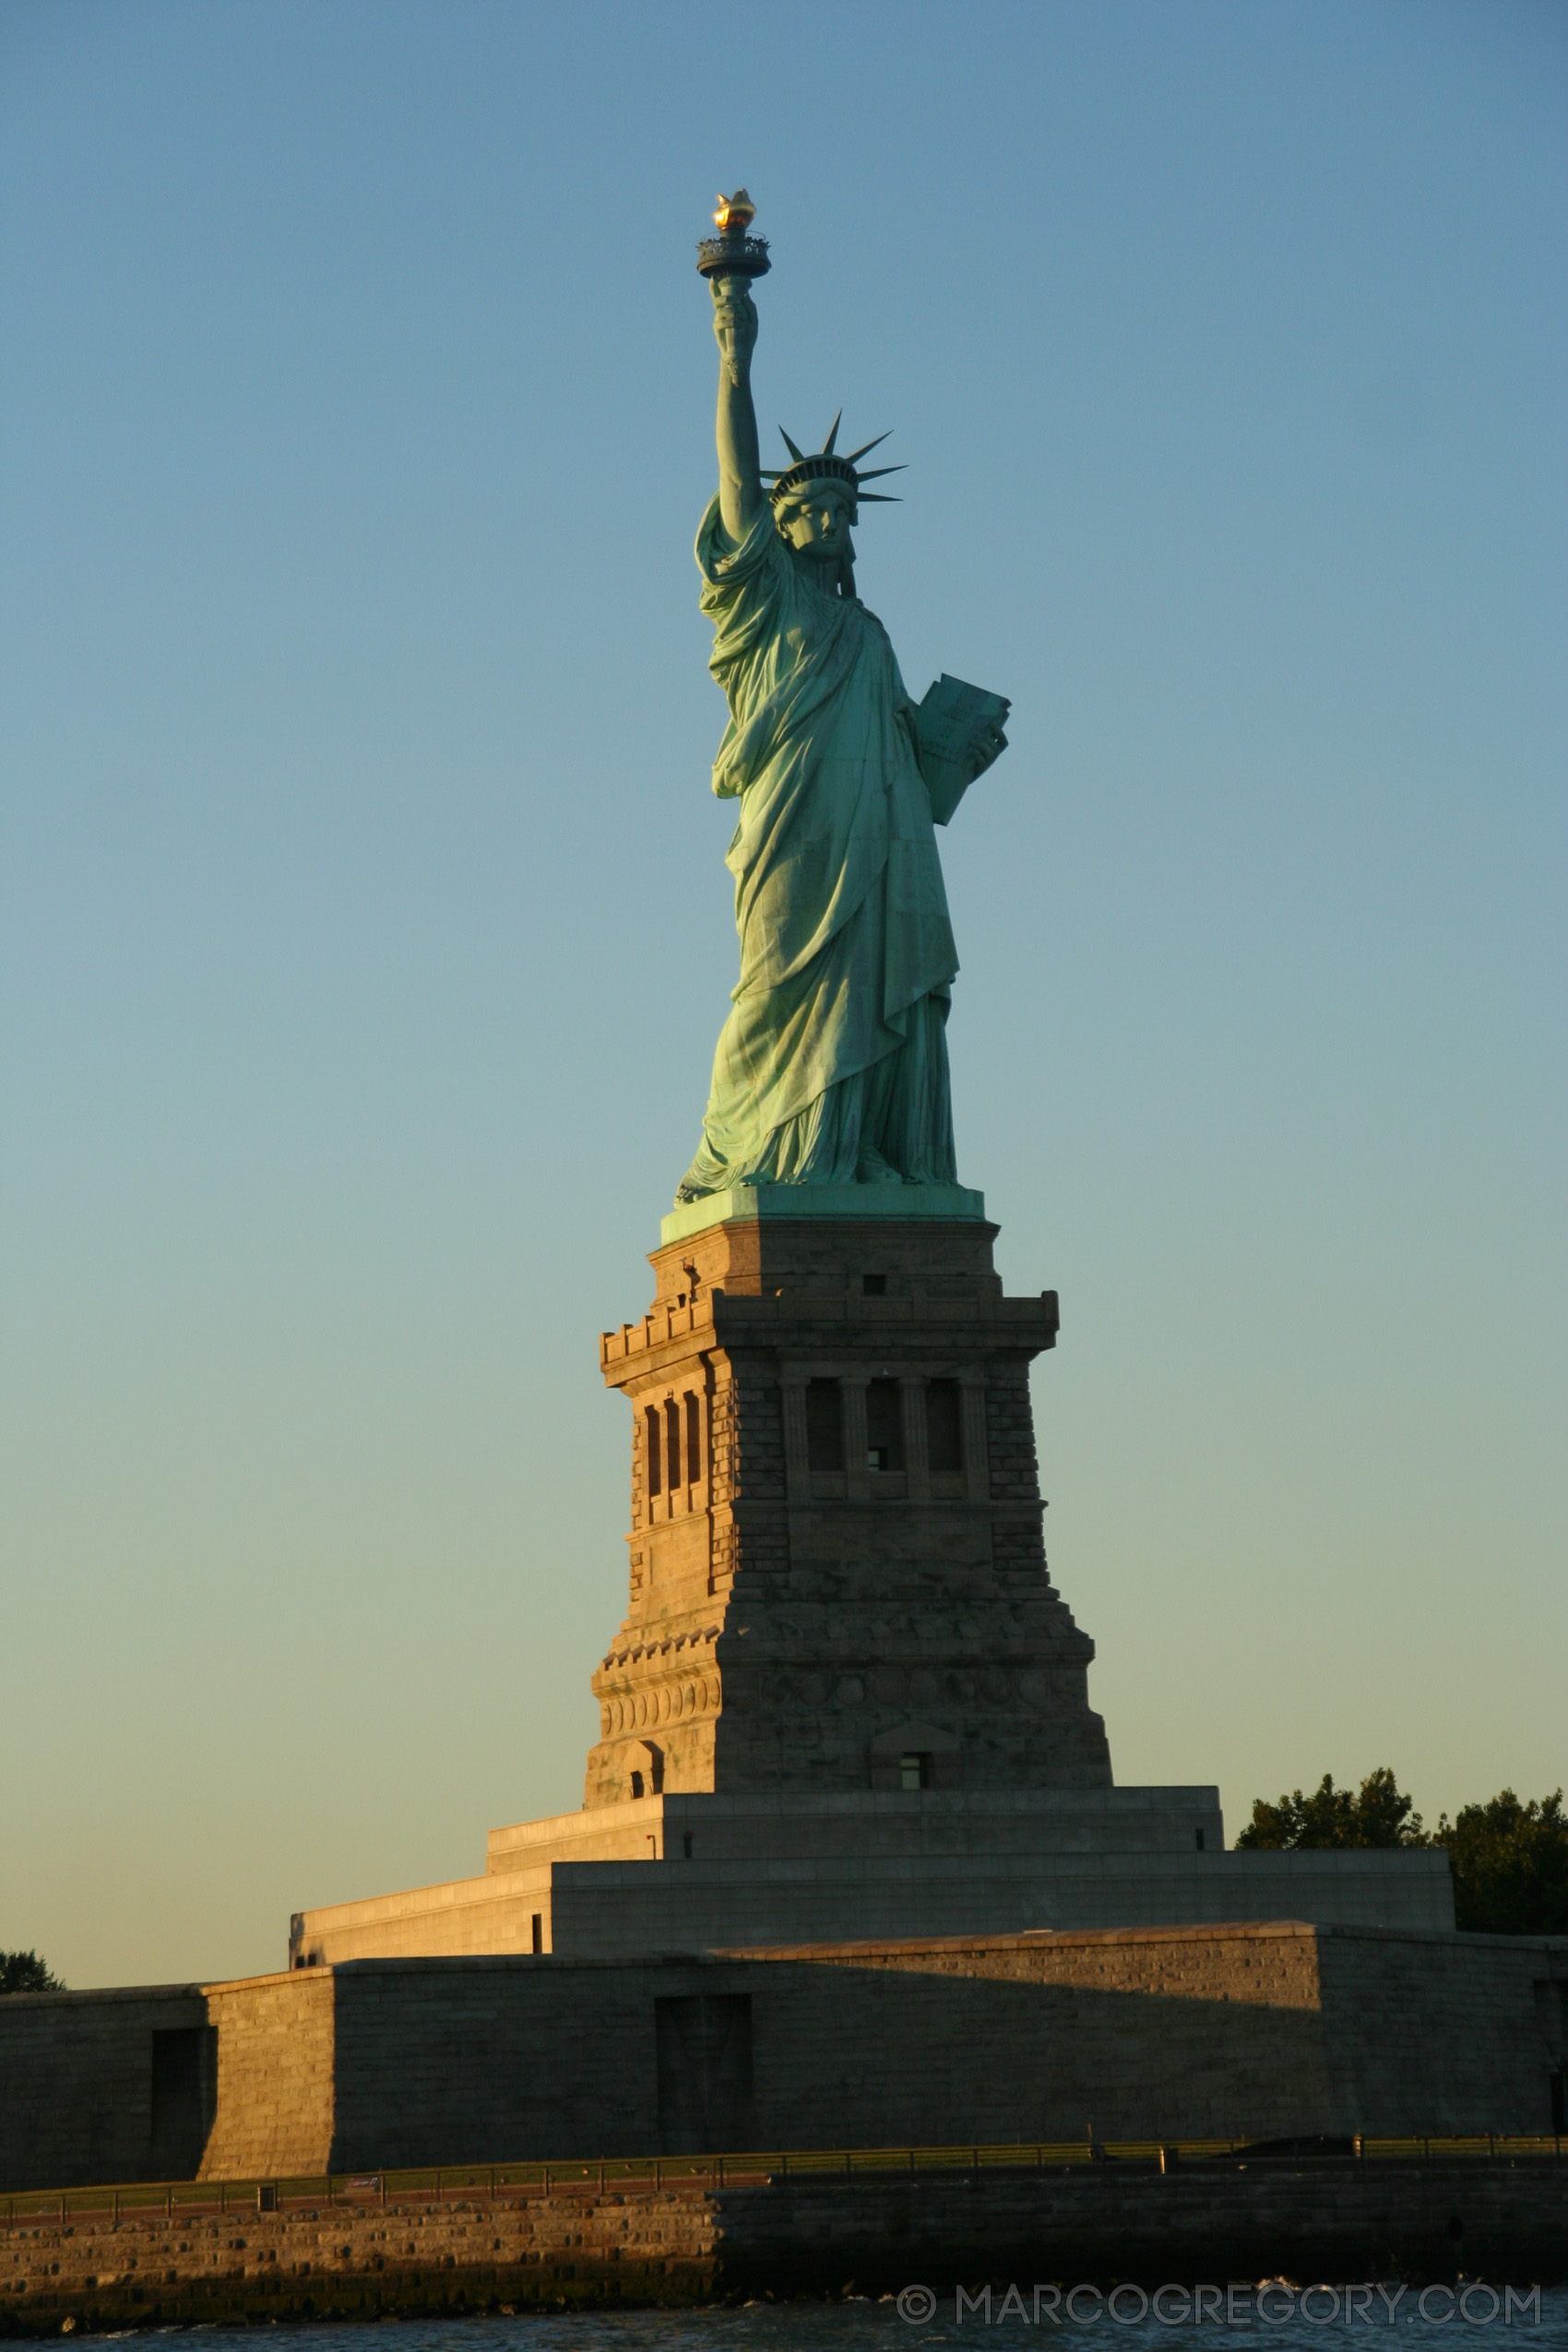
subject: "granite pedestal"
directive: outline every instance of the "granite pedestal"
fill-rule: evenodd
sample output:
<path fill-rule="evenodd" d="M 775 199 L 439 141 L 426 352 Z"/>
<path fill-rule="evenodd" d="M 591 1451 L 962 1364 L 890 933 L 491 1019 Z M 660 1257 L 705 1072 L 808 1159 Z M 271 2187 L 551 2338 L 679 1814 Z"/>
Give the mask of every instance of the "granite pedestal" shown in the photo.
<path fill-rule="evenodd" d="M 665 1220 L 649 1312 L 600 1339 L 602 1377 L 632 1408 L 628 1610 L 591 1680 L 600 1714 L 580 1813 L 493 1832 L 482 1876 L 295 1915 L 291 1965 L 464 1952 L 604 1958 L 771 1942 L 1292 1918 L 1325 1925 L 1452 1929 L 1452 1883 L 1443 1853 L 1229 1854 L 1214 1788 L 1115 1788 L 1103 1724 L 1087 1701 L 1091 1642 L 1049 1579 L 1028 1370 L 1058 1333 L 1056 1295 L 1004 1296 L 980 1195 L 953 1187 L 758 1188 L 690 1205 Z"/>

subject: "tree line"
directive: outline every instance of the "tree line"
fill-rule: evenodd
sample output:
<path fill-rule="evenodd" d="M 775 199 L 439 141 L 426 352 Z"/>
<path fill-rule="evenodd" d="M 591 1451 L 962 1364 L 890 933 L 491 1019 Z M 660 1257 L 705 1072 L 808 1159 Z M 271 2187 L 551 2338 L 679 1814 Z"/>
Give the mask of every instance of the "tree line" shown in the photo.
<path fill-rule="evenodd" d="M 35 1951 L 0 1951 L 0 1995 L 20 1992 L 63 1990 L 67 1989 Z"/>
<path fill-rule="evenodd" d="M 1386 1765 L 1369 1774 L 1357 1789 L 1336 1786 L 1327 1772 L 1315 1790 L 1254 1800 L 1251 1821 L 1235 1841 L 1239 1849 L 1445 1847 L 1454 1877 L 1456 1927 L 1465 1931 L 1512 1934 L 1568 1933 L 1568 1821 L 1561 1788 L 1544 1799 L 1523 1801 L 1508 1788 L 1488 1801 L 1463 1806 L 1451 1823 L 1444 1812 L 1431 1833 Z"/>

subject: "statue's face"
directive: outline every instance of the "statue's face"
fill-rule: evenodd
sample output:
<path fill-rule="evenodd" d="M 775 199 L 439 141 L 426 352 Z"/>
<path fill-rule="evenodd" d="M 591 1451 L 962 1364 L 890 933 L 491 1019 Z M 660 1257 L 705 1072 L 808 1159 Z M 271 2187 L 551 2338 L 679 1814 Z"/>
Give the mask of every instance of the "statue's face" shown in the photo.
<path fill-rule="evenodd" d="M 778 527 L 789 544 L 805 558 L 837 567 L 847 554 L 852 561 L 853 550 L 849 529 L 854 508 L 853 498 L 846 487 L 833 481 L 806 481 L 784 505 L 778 516 Z"/>

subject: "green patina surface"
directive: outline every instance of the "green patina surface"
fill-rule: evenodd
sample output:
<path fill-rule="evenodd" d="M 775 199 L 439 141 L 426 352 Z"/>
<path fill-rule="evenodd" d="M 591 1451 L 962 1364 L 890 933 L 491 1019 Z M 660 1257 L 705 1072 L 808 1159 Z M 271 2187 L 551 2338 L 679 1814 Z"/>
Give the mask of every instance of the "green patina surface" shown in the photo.
<path fill-rule="evenodd" d="M 702 607 L 715 626 L 711 668 L 727 695 L 731 715 L 713 771 L 714 791 L 740 805 L 726 861 L 733 877 L 742 970 L 717 1050 L 701 1146 L 677 1193 L 678 1215 L 750 1186 L 807 1188 L 819 1196 L 809 1214 L 866 1213 L 843 1200 L 865 1189 L 880 1196 L 872 1215 L 956 1213 L 893 1206 L 900 1194 L 957 1191 L 944 1024 L 958 965 L 933 829 L 1004 745 L 1003 699 L 944 677 L 920 706 L 907 693 L 886 631 L 856 596 L 851 528 L 866 493 L 855 464 L 870 445 L 838 456 L 836 425 L 811 457 L 786 439 L 791 462 L 766 488 L 749 378 L 758 320 L 745 278 L 710 279 L 721 359 L 717 428 L 719 485 L 696 538 Z M 666 1241 L 697 1228 L 666 1219 Z"/>

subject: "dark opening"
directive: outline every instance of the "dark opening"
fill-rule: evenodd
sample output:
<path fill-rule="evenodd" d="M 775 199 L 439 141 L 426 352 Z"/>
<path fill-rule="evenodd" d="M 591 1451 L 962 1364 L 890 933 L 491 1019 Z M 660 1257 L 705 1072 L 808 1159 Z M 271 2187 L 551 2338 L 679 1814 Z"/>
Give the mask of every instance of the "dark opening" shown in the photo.
<path fill-rule="evenodd" d="M 809 1468 L 814 1472 L 840 1472 L 845 1468 L 840 1390 L 837 1381 L 814 1378 L 806 1385 L 806 1412 Z"/>
<path fill-rule="evenodd" d="M 1195 1849 L 1200 1852 L 1204 1851 L 1206 1847 L 1206 1835 L 1204 1827 L 1198 1826 L 1195 1830 Z"/>
<path fill-rule="evenodd" d="M 531 1916 L 531 1951 L 536 1956 L 543 1954 L 542 1914 L 536 1913 Z"/>
<path fill-rule="evenodd" d="M 919 1790 L 930 1786 L 930 1754 L 924 1752 L 909 1752 L 900 1756 L 900 1785 L 904 1790 Z"/>
<path fill-rule="evenodd" d="M 659 2147 L 664 2154 L 713 2153 L 747 2148 L 755 2141 L 750 1994 L 659 1997 L 655 2002 Z"/>
<path fill-rule="evenodd" d="M 215 2028 L 197 2026 L 154 2030 L 151 2037 L 151 2164 L 153 2179 L 185 2180 L 193 2179 L 201 2162 L 209 2123 L 204 2073 L 209 2073 L 216 2089 L 216 2065 L 203 2066 L 209 2037 L 215 2044 Z"/>
<path fill-rule="evenodd" d="M 695 1482 L 701 1475 L 702 1450 L 701 1445 L 701 1415 L 700 1401 L 696 1395 L 689 1392 L 685 1395 L 685 1463 L 687 1482 Z"/>
<path fill-rule="evenodd" d="M 929 1467 L 936 1475 L 960 1475 L 964 1472 L 961 1386 L 956 1380 L 940 1379 L 930 1382 L 927 1392 Z"/>
<path fill-rule="evenodd" d="M 663 1785 L 664 1752 L 660 1747 L 652 1741 L 644 1741 L 643 1746 L 647 1761 L 649 1791 L 653 1794 L 661 1793 Z"/>
<path fill-rule="evenodd" d="M 1551 2073 L 1549 2077 L 1552 2132 L 1557 2137 L 1568 2136 L 1568 2081 L 1562 2069 Z"/>
<path fill-rule="evenodd" d="M 887 1287 L 887 1276 L 884 1273 L 867 1273 L 862 1276 L 863 1294 L 869 1296 L 883 1296 L 886 1294 Z"/>
<path fill-rule="evenodd" d="M 665 1408 L 667 1454 L 666 1467 L 669 1487 L 672 1493 L 682 1483 L 681 1466 L 681 1413 L 679 1404 L 672 1398 L 667 1401 Z"/>
<path fill-rule="evenodd" d="M 694 1834 L 690 1832 L 685 1832 L 683 1837 L 683 1859 L 692 1859 L 694 1850 Z"/>
<path fill-rule="evenodd" d="M 868 1467 L 882 1471 L 901 1471 L 904 1467 L 900 1390 L 898 1382 L 884 1379 L 870 1382 L 867 1396 Z"/>
<path fill-rule="evenodd" d="M 660 1417 L 657 1408 L 651 1407 L 645 1409 L 646 1439 L 646 1466 L 647 1493 L 650 1498 L 659 1496 L 662 1490 L 661 1468 Z"/>
<path fill-rule="evenodd" d="M 630 1774 L 631 1792 L 633 1800 L 640 1800 L 644 1794 L 644 1776 L 640 1770 L 634 1769 Z"/>

